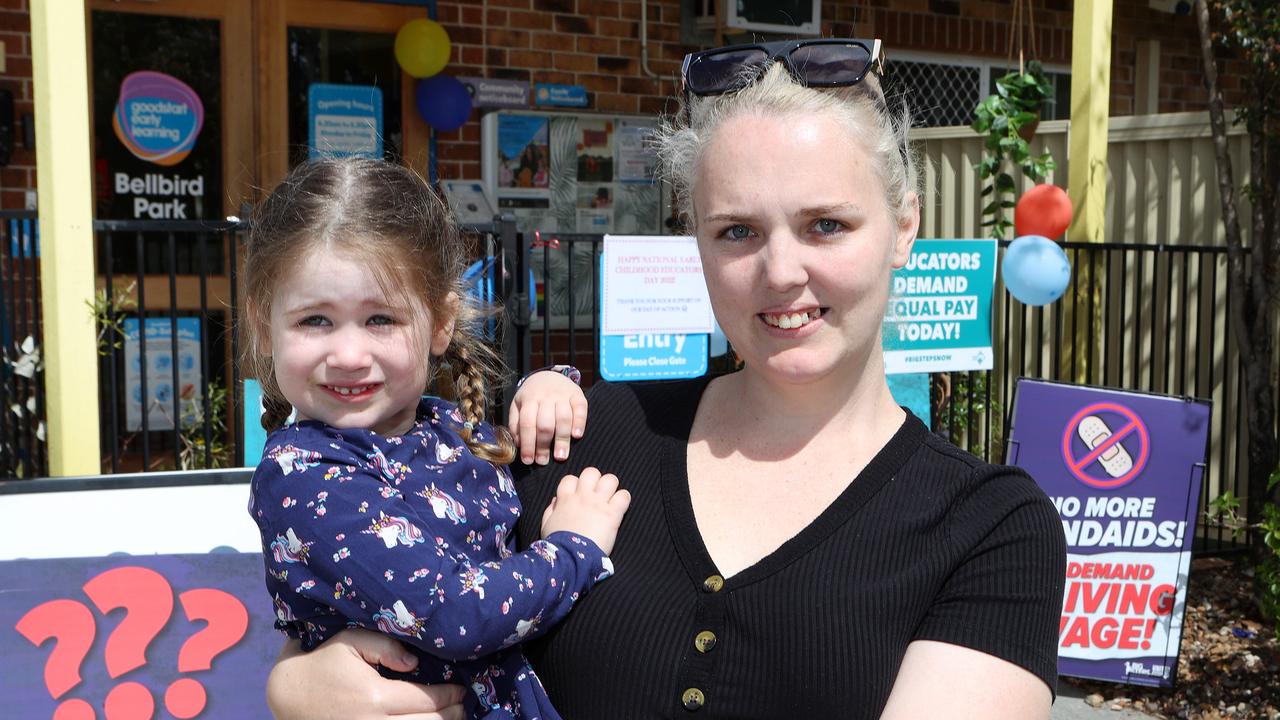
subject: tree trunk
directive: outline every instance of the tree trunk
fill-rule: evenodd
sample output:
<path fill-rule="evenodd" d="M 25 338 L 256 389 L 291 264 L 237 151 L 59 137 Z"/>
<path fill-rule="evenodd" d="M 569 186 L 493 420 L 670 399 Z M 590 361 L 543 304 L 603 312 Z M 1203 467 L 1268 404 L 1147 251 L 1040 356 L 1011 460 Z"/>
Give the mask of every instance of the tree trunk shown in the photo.
<path fill-rule="evenodd" d="M 1209 112 L 1218 172 L 1218 182 L 1228 254 L 1228 291 L 1233 311 L 1227 322 L 1243 364 L 1244 398 L 1248 436 L 1248 486 L 1247 517 L 1251 526 L 1259 522 L 1264 503 L 1280 501 L 1280 487 L 1267 491 L 1270 475 L 1280 459 L 1280 445 L 1276 430 L 1276 389 L 1271 378 L 1278 293 L 1280 289 L 1280 236 L 1276 227 L 1276 212 L 1266 203 L 1276 197 L 1276 151 L 1266 146 L 1267 127 L 1249 127 L 1252 168 L 1251 184 L 1254 205 L 1251 249 L 1243 248 L 1236 202 L 1236 191 L 1232 163 L 1227 147 L 1227 130 L 1212 41 L 1207 0 L 1196 0 L 1195 4 L 1209 103 Z M 1251 537 L 1251 556 L 1256 565 L 1268 552 L 1258 538 Z M 1245 253 L 1250 253 L 1247 269 Z"/>

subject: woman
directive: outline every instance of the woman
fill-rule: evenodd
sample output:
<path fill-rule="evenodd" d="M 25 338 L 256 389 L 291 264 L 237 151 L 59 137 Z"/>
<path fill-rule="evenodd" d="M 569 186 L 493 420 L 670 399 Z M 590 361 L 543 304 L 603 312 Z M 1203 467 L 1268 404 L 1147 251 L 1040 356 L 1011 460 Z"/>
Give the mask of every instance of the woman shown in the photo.
<path fill-rule="evenodd" d="M 634 498 L 614 549 L 615 578 L 581 602 L 565 623 L 525 648 L 558 710 L 567 718 L 704 716 L 721 717 L 1045 718 L 1052 700 L 1065 549 L 1056 514 L 1044 495 L 1020 469 L 987 465 L 940 440 L 893 402 L 884 378 L 880 332 L 893 271 L 908 259 L 919 219 L 915 169 L 905 143 L 906 123 L 890 115 L 872 70 L 879 41 L 815 40 L 723 48 L 690 55 L 684 65 L 685 111 L 659 138 L 663 163 L 697 239 L 715 316 L 743 363 L 742 371 L 710 380 L 592 388 L 591 422 L 565 467 L 535 470 L 519 487 L 529 518 L 547 505 L 559 475 L 592 465 L 616 474 Z M 292 681 L 341 684 L 322 694 L 323 707 L 367 708 L 370 694 L 389 701 L 368 717 L 404 712 L 450 718 L 448 689 L 398 687 L 359 666 L 356 656 L 391 657 L 396 649 L 365 636 L 348 636 L 323 659 L 285 652 L 269 686 L 276 711 L 301 718 L 309 708 Z M 520 525 L 522 543 L 536 538 L 536 522 Z"/>

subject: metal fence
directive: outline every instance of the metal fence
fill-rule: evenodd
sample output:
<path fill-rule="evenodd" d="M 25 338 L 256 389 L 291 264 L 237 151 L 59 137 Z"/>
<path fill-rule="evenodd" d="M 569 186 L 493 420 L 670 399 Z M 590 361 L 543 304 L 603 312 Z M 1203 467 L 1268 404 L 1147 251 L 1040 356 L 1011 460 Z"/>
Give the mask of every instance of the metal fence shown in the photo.
<path fill-rule="evenodd" d="M 1062 300 L 1042 309 L 1023 306 L 998 286 L 993 309 L 997 355 L 993 371 L 935 375 L 933 428 L 959 445 L 993 462 L 1002 460 L 1014 386 L 1018 377 L 1051 379 L 1209 399 L 1214 403 L 1207 470 L 1200 505 L 1227 490 L 1247 499 L 1247 437 L 1242 420 L 1243 375 L 1227 329 L 1226 247 L 1214 246 L 1065 243 L 1074 270 L 1071 287 Z M 243 431 L 235 332 L 237 255 L 246 227 L 236 222 L 97 221 L 95 225 L 99 286 L 94 308 L 99 330 L 103 471 L 118 472 L 214 467 L 240 463 Z M 586 385 L 598 379 L 598 272 L 603 236 L 565 233 L 547 237 L 518 233 L 510 221 L 473 229 L 477 256 L 493 258 L 482 275 L 505 305 L 502 351 L 513 378 L 543 365 L 567 362 L 581 367 Z M 40 348 L 38 247 L 34 213 L 3 213 L 0 310 L 5 365 L 0 390 L 0 469 L 6 478 L 46 475 L 41 374 L 23 344 Z M 182 325 L 195 329 L 200 355 L 194 382 L 176 362 Z M 166 392 L 157 397 L 145 368 L 162 355 L 168 358 Z M 1212 526 L 1201 533 L 1211 550 L 1231 545 L 1230 531 Z M 500 413 L 511 393 L 510 383 L 496 392 L 495 411 Z M 732 369 L 731 358 L 712 361 L 713 373 Z M 147 320 L 161 329 L 148 342 Z"/>
<path fill-rule="evenodd" d="M 1070 288 L 1061 300 L 1046 307 L 1028 307 L 1012 298 L 998 282 L 993 310 L 995 367 L 992 371 L 940 374 L 933 376 L 933 429 L 967 450 L 994 463 L 1003 461 L 1015 383 L 1020 377 L 1056 380 L 1207 399 L 1213 402 L 1207 471 L 1202 486 L 1201 506 L 1227 490 L 1247 499 L 1247 434 L 1241 420 L 1243 384 L 1238 354 L 1229 339 L 1226 317 L 1230 310 L 1226 288 L 1226 248 L 1164 245 L 1064 243 L 1074 270 Z M 572 363 L 582 369 L 585 385 L 597 378 L 596 349 L 599 345 L 597 274 L 602 242 L 600 235 L 560 234 L 547 238 L 511 233 L 503 245 L 515 270 L 506 300 L 512 324 L 507 337 L 509 362 L 519 375 L 537 367 L 557 363 Z M 1230 530 L 1221 525 L 1201 526 L 1201 549 L 1220 552 L 1236 546 Z M 732 359 L 712 363 L 713 372 L 733 369 Z"/>
<path fill-rule="evenodd" d="M 101 220 L 94 222 L 99 287 L 93 310 L 99 330 L 99 404 L 104 473 L 224 467 L 238 463 L 240 409 L 234 328 L 238 306 L 235 276 L 238 248 L 247 226 L 237 221 L 136 221 Z"/>
<path fill-rule="evenodd" d="M 47 454 L 44 443 L 44 387 L 41 357 L 42 339 L 41 288 L 38 264 L 39 246 L 37 215 L 36 211 L 0 211 L 0 357 L 3 361 L 3 373 L 0 377 L 0 467 L 1 477 L 37 477 L 47 474 Z"/>

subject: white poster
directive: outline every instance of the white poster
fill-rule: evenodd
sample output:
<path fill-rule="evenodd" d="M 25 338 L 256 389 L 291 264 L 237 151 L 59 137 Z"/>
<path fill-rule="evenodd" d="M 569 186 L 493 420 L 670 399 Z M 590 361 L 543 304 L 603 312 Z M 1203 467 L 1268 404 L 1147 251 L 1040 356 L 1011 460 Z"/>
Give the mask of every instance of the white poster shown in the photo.
<path fill-rule="evenodd" d="M 172 326 L 169 318 L 151 318 L 146 320 L 145 356 L 146 390 L 144 395 L 142 384 L 142 354 L 140 350 L 138 318 L 125 318 L 124 323 L 125 343 L 124 347 L 126 404 L 126 422 L 129 432 L 142 430 L 142 406 L 147 407 L 147 430 L 172 430 L 174 426 L 174 395 L 178 396 L 178 412 L 182 415 L 184 423 L 191 423 L 199 415 L 202 392 L 200 318 L 177 317 L 178 341 L 178 357 L 173 357 Z M 175 365 L 178 379 L 177 388 L 174 382 Z"/>
<path fill-rule="evenodd" d="M 624 335 L 642 333 L 711 333 L 713 319 L 695 238 L 691 236 L 622 236 L 606 235 L 604 239 L 602 295 L 602 334 L 607 335 Z"/>

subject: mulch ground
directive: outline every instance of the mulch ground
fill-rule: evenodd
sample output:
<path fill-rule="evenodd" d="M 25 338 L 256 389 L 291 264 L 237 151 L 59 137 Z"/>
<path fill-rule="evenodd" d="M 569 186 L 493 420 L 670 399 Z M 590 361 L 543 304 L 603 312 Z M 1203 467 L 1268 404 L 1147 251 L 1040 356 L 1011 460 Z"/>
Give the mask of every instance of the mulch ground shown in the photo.
<path fill-rule="evenodd" d="M 1070 679 L 1063 680 L 1086 690 L 1086 701 L 1095 707 L 1130 708 L 1158 718 L 1213 720 L 1224 718 L 1262 718 L 1280 720 L 1280 647 L 1274 625 L 1263 619 L 1250 593 L 1251 579 L 1239 564 L 1220 558 L 1200 558 L 1192 563 L 1176 684 L 1171 690 Z"/>

